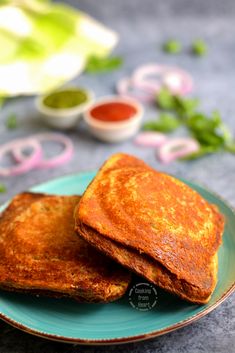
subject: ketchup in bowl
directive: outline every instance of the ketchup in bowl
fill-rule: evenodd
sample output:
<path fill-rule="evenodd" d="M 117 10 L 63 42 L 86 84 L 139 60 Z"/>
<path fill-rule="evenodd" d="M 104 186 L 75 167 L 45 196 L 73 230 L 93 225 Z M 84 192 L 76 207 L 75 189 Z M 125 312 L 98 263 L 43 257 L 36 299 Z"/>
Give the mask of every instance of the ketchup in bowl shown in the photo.
<path fill-rule="evenodd" d="M 106 102 L 108 103 L 103 103 L 94 107 L 94 108 L 90 110 L 90 114 L 92 118 L 103 122 L 115 122 L 113 123 L 122 122 L 128 120 L 134 117 L 137 113 L 137 108 L 132 105 L 127 103 L 121 102 Z"/>
<path fill-rule="evenodd" d="M 117 96 L 107 96 L 109 97 L 104 97 L 96 101 L 84 114 L 84 118 L 88 128 L 93 136 L 103 141 L 113 143 L 119 142 L 128 139 L 137 133 L 141 125 L 143 113 L 143 108 L 141 104 L 133 98 Z"/>

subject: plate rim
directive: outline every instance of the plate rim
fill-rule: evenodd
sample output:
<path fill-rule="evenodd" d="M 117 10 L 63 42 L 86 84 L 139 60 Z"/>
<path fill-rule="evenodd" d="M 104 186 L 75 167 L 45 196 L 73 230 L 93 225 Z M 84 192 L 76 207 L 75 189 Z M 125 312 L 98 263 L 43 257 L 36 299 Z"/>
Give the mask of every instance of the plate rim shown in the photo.
<path fill-rule="evenodd" d="M 227 299 L 235 290 L 235 280 L 232 285 L 222 295 L 215 303 L 204 310 L 174 324 L 164 328 L 149 332 L 149 333 L 134 335 L 125 337 L 121 337 L 106 339 L 93 339 L 77 338 L 53 334 L 48 333 L 35 329 L 30 328 L 30 327 L 12 319 L 8 316 L 0 312 L 0 319 L 14 327 L 32 335 L 54 341 L 74 344 L 89 345 L 111 345 L 138 342 L 146 340 L 157 337 L 176 330 L 186 326 L 200 319 L 205 316 L 211 312 Z M 66 174 L 60 177 L 54 178 L 35 185 L 30 188 L 29 187 L 29 191 L 33 191 L 35 187 L 42 187 L 50 182 L 62 180 L 67 178 L 79 176 L 87 174 L 95 173 L 98 171 L 94 169 L 71 174 Z M 214 196 L 225 204 L 225 206 L 229 208 L 235 216 L 235 208 L 232 206 L 222 197 L 206 187 L 205 185 L 179 177 L 173 176 L 185 182 L 189 182 L 190 184 L 198 186 Z M 6 207 L 9 201 L 8 200 L 0 206 L 4 208 Z"/>
<path fill-rule="evenodd" d="M 171 325 L 163 329 L 150 332 L 145 334 L 135 335 L 124 337 L 108 339 L 84 339 L 58 335 L 53 334 L 49 334 L 45 332 L 38 330 L 33 329 L 14 320 L 10 318 L 4 314 L 0 313 L 0 319 L 1 319 L 12 326 L 22 331 L 38 337 L 45 338 L 49 340 L 60 342 L 75 344 L 88 345 L 100 345 L 98 346 L 107 345 L 123 344 L 143 341 L 160 336 L 165 334 L 176 330 L 186 326 L 200 319 L 205 316 L 211 312 L 223 302 L 234 292 L 235 288 L 235 283 L 233 283 L 231 287 L 212 305 L 206 309 L 192 316 L 173 325 Z"/>

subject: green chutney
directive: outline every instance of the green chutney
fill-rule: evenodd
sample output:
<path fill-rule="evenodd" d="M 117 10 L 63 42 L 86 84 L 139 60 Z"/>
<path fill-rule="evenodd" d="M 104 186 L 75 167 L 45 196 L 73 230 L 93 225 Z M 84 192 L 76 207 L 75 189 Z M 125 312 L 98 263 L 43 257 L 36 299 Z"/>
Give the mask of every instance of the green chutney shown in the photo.
<path fill-rule="evenodd" d="M 43 100 L 43 104 L 47 107 L 55 109 L 66 109 L 75 107 L 80 105 L 84 103 L 88 100 L 88 95 L 86 91 L 82 89 L 78 89 L 70 88 L 72 89 L 68 89 L 57 91 L 50 94 L 46 96 Z"/>

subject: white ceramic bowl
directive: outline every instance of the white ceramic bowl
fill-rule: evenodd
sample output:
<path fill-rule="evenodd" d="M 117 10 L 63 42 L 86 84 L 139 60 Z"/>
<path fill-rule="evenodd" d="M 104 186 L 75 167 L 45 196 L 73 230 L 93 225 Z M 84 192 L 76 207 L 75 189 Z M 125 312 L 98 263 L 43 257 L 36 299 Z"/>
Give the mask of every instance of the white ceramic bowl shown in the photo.
<path fill-rule="evenodd" d="M 143 108 L 141 104 L 136 100 L 128 97 L 112 96 L 106 96 L 108 97 L 103 97 L 90 106 L 84 113 L 84 118 L 92 135 L 101 140 L 107 142 L 119 142 L 127 139 L 131 137 L 137 133 L 140 128 L 142 120 L 143 114 Z M 92 117 L 91 112 L 94 108 L 102 104 L 109 103 L 116 103 L 114 102 L 124 103 L 128 104 L 132 106 L 136 109 L 136 114 L 132 117 L 126 121 L 114 122 L 108 122 L 99 120 Z"/>
<path fill-rule="evenodd" d="M 83 90 L 87 92 L 87 101 L 77 106 L 70 108 L 59 109 L 55 108 L 47 107 L 43 102 L 47 95 L 37 97 L 35 103 L 37 108 L 40 113 L 43 121 L 52 127 L 63 130 L 69 129 L 75 126 L 80 118 L 81 118 L 84 111 L 88 109 L 94 100 L 94 93 L 86 89 Z M 74 89 L 69 87 L 68 87 L 68 89 Z"/>

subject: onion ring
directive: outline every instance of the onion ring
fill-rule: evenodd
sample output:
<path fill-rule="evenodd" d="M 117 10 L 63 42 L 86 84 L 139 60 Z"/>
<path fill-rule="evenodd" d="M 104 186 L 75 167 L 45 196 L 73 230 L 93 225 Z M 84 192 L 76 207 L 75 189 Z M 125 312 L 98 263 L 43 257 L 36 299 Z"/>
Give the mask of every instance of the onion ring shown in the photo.
<path fill-rule="evenodd" d="M 134 143 L 141 146 L 150 147 L 159 147 L 163 145 L 167 140 L 167 136 L 166 135 L 159 132 L 142 132 L 134 139 Z"/>
<path fill-rule="evenodd" d="M 164 85 L 174 94 L 185 95 L 193 91 L 193 81 L 191 76 L 186 72 L 180 69 L 173 69 L 172 71 L 170 70 L 164 75 L 163 80 Z"/>
<path fill-rule="evenodd" d="M 166 143 L 161 146 L 157 154 L 158 157 L 160 161 L 166 164 L 171 162 L 179 158 L 187 156 L 191 154 L 199 151 L 200 147 L 199 143 L 194 139 L 190 138 L 176 138 L 166 142 Z"/>
<path fill-rule="evenodd" d="M 154 64 L 149 64 L 141 66 L 134 71 L 132 78 L 133 86 L 138 85 L 139 87 L 144 85 L 150 89 L 155 90 L 155 95 L 159 91 L 159 87 L 165 86 L 174 94 L 178 94 L 183 95 L 191 92 L 193 88 L 193 80 L 191 76 L 185 71 L 179 68 L 171 66 L 160 65 L 152 63 Z M 149 78 L 150 75 L 159 75 L 159 77 L 154 79 Z"/>
<path fill-rule="evenodd" d="M 133 82 L 136 83 L 141 82 L 146 79 L 151 82 L 154 83 L 157 81 L 149 78 L 147 77 L 150 75 L 158 75 L 162 76 L 169 68 L 168 66 L 156 64 L 155 63 L 151 63 L 149 64 L 143 65 L 137 68 L 133 73 Z"/>
<path fill-rule="evenodd" d="M 152 89 L 152 87 L 149 87 L 148 83 L 143 82 L 139 84 L 138 83 L 138 82 L 133 83 L 133 79 L 126 77 L 118 81 L 116 88 L 118 94 L 122 96 L 133 97 L 137 99 L 142 102 L 148 103 L 154 101 L 155 95 L 155 90 Z M 139 93 L 135 92 L 131 92 L 131 88 L 135 88 L 135 89 L 139 90 Z"/>
<path fill-rule="evenodd" d="M 0 167 L 0 175 L 3 176 L 10 176 L 22 174 L 27 172 L 33 169 L 38 164 L 41 159 L 42 155 L 42 149 L 38 141 L 34 139 L 28 138 L 24 139 L 18 139 L 5 144 L 1 146 L 0 147 L 0 161 L 4 155 L 9 152 L 11 152 L 14 150 L 16 154 L 20 152 L 25 148 L 30 147 L 33 149 L 33 153 L 32 153 L 28 156 L 24 156 L 24 160 L 23 158 L 18 165 L 16 165 L 9 167 Z"/>
<path fill-rule="evenodd" d="M 74 150 L 73 145 L 70 139 L 65 136 L 61 134 L 53 133 L 40 133 L 42 134 L 33 135 L 31 138 L 38 142 L 45 141 L 54 141 L 64 145 L 64 149 L 62 153 L 54 157 L 48 159 L 44 159 L 42 158 L 35 167 L 36 168 L 44 169 L 49 168 L 53 168 L 63 164 L 70 160 L 72 156 Z M 13 148 L 12 153 L 16 161 L 20 163 L 23 163 L 28 157 L 25 156 L 22 150 L 23 149 L 17 149 Z"/>

